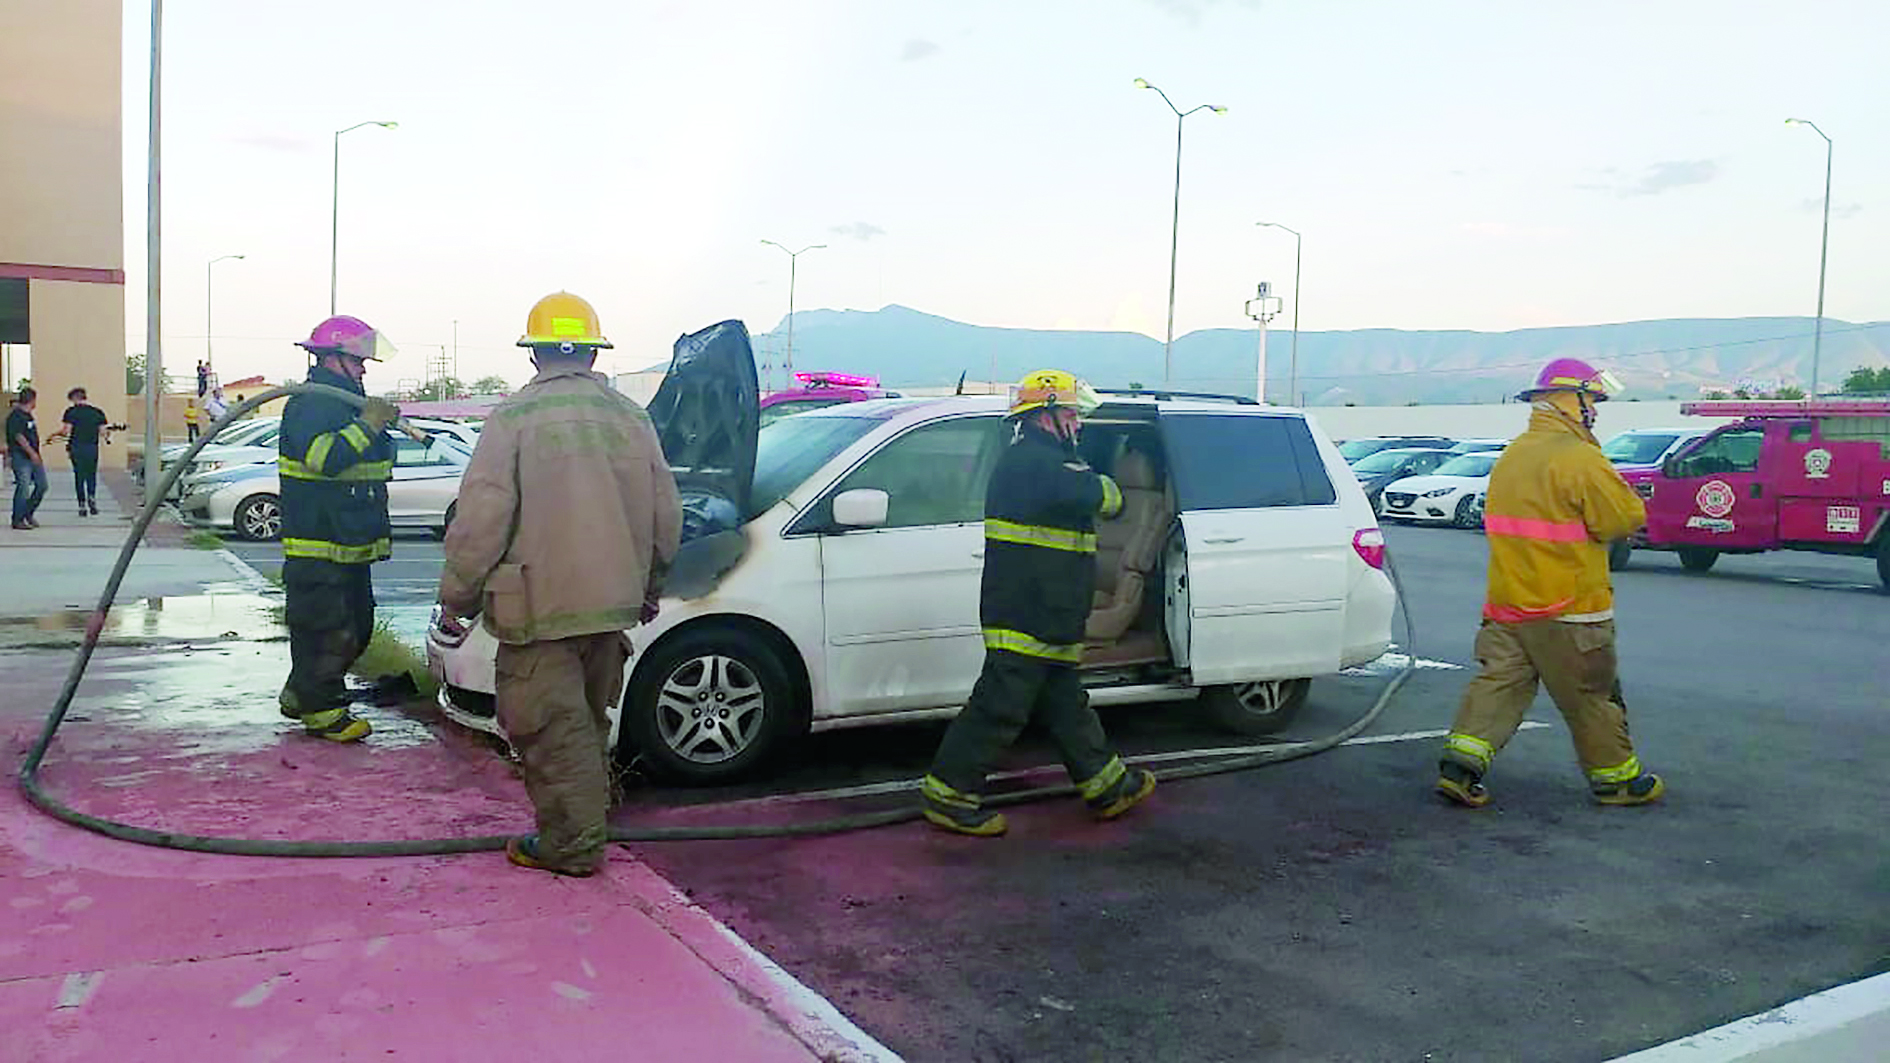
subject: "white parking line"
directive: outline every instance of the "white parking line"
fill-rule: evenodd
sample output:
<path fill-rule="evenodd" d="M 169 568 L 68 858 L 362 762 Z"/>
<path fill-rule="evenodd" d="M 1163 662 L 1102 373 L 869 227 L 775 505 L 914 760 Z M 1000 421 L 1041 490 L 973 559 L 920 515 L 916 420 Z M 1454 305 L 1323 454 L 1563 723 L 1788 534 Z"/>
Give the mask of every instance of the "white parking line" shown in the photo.
<path fill-rule="evenodd" d="M 674 810 L 685 812 L 812 802 L 888 794 L 919 789 L 919 780 L 901 779 L 886 782 L 812 791 L 805 791 L 689 806 Z M 1239 756 L 1291 748 L 1305 743 L 1288 743 L 1260 745 L 1204 748 L 1134 756 L 1124 758 L 1134 764 L 1153 764 L 1177 761 Z M 1448 735 L 1448 730 L 1436 729 L 1355 738 L 1344 742 L 1343 746 L 1362 746 L 1438 739 Z M 1056 764 L 991 774 L 990 780 L 1018 779 L 1060 772 L 1064 769 Z M 1549 724 L 1537 721 L 1523 721 L 1518 731 L 1548 728 Z"/>
<path fill-rule="evenodd" d="M 1884 1038 L 1890 1037 L 1890 973 L 1834 988 L 1692 1036 L 1618 1058 L 1612 1063 L 1714 1063 L 1756 1058 L 1779 1062 L 1883 1059 Z"/>

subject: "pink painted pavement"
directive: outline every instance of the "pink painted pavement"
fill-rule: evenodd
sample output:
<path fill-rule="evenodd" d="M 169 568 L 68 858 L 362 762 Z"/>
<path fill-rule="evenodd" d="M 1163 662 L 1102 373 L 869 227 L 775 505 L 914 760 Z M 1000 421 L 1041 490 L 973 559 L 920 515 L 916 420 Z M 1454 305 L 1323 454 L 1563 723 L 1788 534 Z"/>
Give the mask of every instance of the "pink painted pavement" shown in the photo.
<path fill-rule="evenodd" d="M 889 1055 L 619 847 L 598 879 L 572 880 L 511 868 L 499 854 L 403 859 L 277 859 L 181 853 L 112 841 L 47 819 L 7 786 L 0 805 L 0 1061 L 489 1060 L 753 1061 L 890 1059 Z M 130 653 L 103 650 L 42 775 L 51 791 L 83 810 L 148 826 L 251 837 L 384 839 L 512 833 L 530 828 L 529 805 L 507 765 L 491 752 L 393 710 L 368 710 L 379 732 L 362 747 L 336 747 L 303 737 L 276 715 L 273 696 L 285 653 L 281 644 L 231 643 Z M 71 656 L 44 651 L 0 654 L 0 736 L 17 762 L 37 730 Z"/>

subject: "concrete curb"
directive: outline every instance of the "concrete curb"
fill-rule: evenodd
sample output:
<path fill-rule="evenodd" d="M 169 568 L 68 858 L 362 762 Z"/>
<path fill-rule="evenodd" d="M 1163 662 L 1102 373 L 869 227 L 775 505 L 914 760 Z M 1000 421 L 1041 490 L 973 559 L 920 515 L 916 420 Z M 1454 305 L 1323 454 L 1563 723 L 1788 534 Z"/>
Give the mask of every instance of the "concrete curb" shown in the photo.
<path fill-rule="evenodd" d="M 1727 1063 L 1745 1059 L 1825 1061 L 1880 1059 L 1886 1027 L 1890 1027 L 1890 974 L 1883 974 L 1821 992 L 1707 1031 L 1615 1059 L 1610 1063 Z"/>
<path fill-rule="evenodd" d="M 226 546 L 218 546 L 214 552 L 236 572 L 238 580 L 243 582 L 248 590 L 263 596 L 281 596 L 281 589 Z"/>
<path fill-rule="evenodd" d="M 628 887 L 640 909 L 772 1017 L 824 1063 L 904 1063 L 900 1057 L 858 1027 L 825 998 L 814 992 L 694 902 L 641 861 L 613 863 L 609 873 L 614 880 Z"/>

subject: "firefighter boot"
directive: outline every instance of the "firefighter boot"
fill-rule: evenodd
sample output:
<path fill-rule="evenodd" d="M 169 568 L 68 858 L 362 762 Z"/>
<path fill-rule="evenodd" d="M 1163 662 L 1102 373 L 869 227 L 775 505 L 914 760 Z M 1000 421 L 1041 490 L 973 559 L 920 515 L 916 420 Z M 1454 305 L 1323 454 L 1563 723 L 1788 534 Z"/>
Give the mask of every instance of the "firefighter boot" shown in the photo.
<path fill-rule="evenodd" d="M 547 862 L 539 853 L 537 835 L 532 835 L 509 840 L 506 846 L 507 861 L 518 867 L 547 871 L 561 876 L 581 878 L 591 877 L 597 872 L 597 867 L 568 867 Z"/>
<path fill-rule="evenodd" d="M 1479 808 L 1489 804 L 1490 796 L 1482 781 L 1482 774 L 1455 760 L 1446 758 L 1440 761 L 1436 792 L 1442 796 L 1465 807 Z"/>
<path fill-rule="evenodd" d="M 309 735 L 336 742 L 351 742 L 363 739 L 373 731 L 368 721 L 355 716 L 344 706 L 302 715 L 298 717 Z"/>
<path fill-rule="evenodd" d="M 1006 816 L 983 809 L 981 799 L 978 795 L 957 790 L 934 775 L 927 775 L 922 784 L 924 818 L 936 827 L 951 832 L 980 837 L 1002 836 L 1008 829 Z"/>
<path fill-rule="evenodd" d="M 1152 772 L 1139 768 L 1122 770 L 1120 775 L 1111 783 L 1092 796 L 1087 796 L 1086 801 L 1094 816 L 1100 820 L 1111 820 L 1120 816 L 1149 796 L 1155 787 L 1156 779 Z"/>
<path fill-rule="evenodd" d="M 1591 784 L 1591 793 L 1599 804 L 1614 806 L 1626 806 L 1647 804 L 1658 800 L 1665 792 L 1664 782 L 1657 774 L 1643 773 L 1623 782 Z"/>

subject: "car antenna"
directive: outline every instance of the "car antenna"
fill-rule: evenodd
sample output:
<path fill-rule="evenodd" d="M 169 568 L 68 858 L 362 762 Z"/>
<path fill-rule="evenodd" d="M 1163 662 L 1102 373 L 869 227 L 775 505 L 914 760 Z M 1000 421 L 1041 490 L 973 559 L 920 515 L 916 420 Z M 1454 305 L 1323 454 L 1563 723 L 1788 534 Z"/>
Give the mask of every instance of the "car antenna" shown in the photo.
<path fill-rule="evenodd" d="M 961 374 L 958 380 L 954 394 L 961 397 L 964 393 L 963 390 L 968 370 L 961 370 Z"/>

